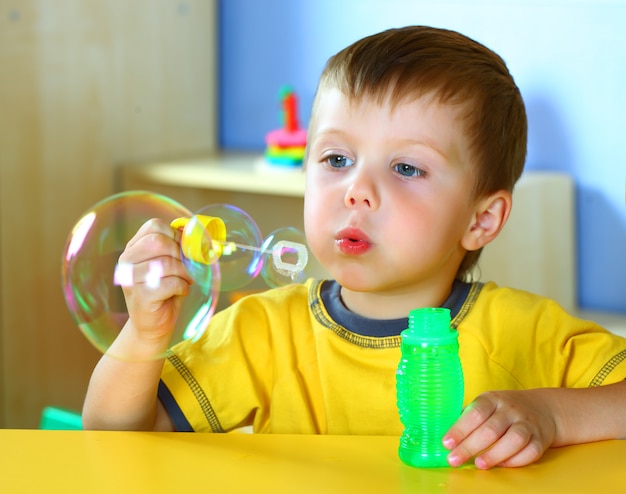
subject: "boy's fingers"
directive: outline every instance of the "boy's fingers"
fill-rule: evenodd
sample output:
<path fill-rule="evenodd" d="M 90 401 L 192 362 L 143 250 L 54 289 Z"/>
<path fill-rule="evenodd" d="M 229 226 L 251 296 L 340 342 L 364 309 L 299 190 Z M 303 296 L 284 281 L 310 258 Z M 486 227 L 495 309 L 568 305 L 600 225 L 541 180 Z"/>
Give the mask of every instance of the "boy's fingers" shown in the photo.
<path fill-rule="evenodd" d="M 124 251 L 120 256 L 119 261 L 139 264 L 139 263 L 162 257 L 168 256 L 176 260 L 180 259 L 180 246 L 174 239 L 175 234 L 173 231 L 166 233 L 151 231 L 134 237 L 127 245 Z"/>
<path fill-rule="evenodd" d="M 151 234 L 161 234 L 178 241 L 180 237 L 180 232 L 174 229 L 166 222 L 158 218 L 152 218 L 141 225 L 141 226 L 127 244 L 127 248 L 134 245 L 144 237 Z"/>
<path fill-rule="evenodd" d="M 517 466 L 521 466 L 537 459 L 541 453 L 535 451 L 529 446 L 532 436 L 527 427 L 520 423 L 512 424 L 497 440 L 495 440 L 485 452 L 476 457 L 475 462 L 476 466 L 481 469 L 485 469 L 511 462 Z"/>
<path fill-rule="evenodd" d="M 488 395 L 481 395 L 465 409 L 459 419 L 443 437 L 443 446 L 450 450 L 448 461 L 451 466 L 459 466 L 490 446 L 506 431 L 506 424 L 500 424 L 498 418 L 494 415 L 497 408 L 497 403 L 489 398 Z"/>
<path fill-rule="evenodd" d="M 146 288 L 156 288 L 162 285 L 164 280 L 171 278 L 179 278 L 188 284 L 193 282 L 187 271 L 181 261 L 167 256 L 160 257 L 137 263 L 133 263 L 121 260 L 118 263 L 115 270 L 114 283 L 119 286 L 130 286 L 142 284 L 146 285 Z"/>
<path fill-rule="evenodd" d="M 519 467 L 527 465 L 536 461 L 541 457 L 545 449 L 537 437 L 534 437 L 531 430 L 524 424 L 520 423 L 516 423 L 511 426 L 500 440 L 489 449 L 476 458 L 475 463 L 478 468 L 483 469 L 491 468 L 495 466 L 512 467 Z"/>
<path fill-rule="evenodd" d="M 449 463 L 453 466 L 459 466 L 484 451 L 490 448 L 499 441 L 506 434 L 509 424 L 503 421 L 499 417 L 494 415 L 474 430 L 457 445 L 450 453 L 448 457 Z M 497 453 L 493 455 L 498 459 L 493 460 L 494 464 L 499 463 L 513 454 L 513 452 L 498 457 Z M 489 463 L 489 456 L 486 456 L 486 463 Z"/>
<path fill-rule="evenodd" d="M 445 435 L 443 439 L 444 446 L 449 449 L 453 449 L 463 441 L 473 432 L 491 417 L 496 409 L 496 404 L 482 395 L 465 408 L 461 416 Z"/>

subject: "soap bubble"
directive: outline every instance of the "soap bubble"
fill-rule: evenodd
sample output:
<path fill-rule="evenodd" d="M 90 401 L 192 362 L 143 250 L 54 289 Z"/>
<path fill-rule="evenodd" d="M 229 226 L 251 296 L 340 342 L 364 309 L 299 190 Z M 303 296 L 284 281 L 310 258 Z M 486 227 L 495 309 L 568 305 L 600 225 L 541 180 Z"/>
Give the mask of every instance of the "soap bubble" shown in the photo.
<path fill-rule="evenodd" d="M 79 328 L 94 346 L 103 352 L 108 350 L 128 318 L 128 314 L 122 288 L 133 283 L 133 265 L 117 262 L 129 241 L 143 224 L 151 218 L 159 218 L 170 223 L 171 227 L 181 231 L 181 259 L 193 282 L 188 295 L 184 297 L 171 342 L 171 346 L 183 340 L 195 340 L 202 334 L 216 308 L 219 290 L 233 290 L 245 286 L 260 274 L 271 288 L 302 281 L 309 276 L 309 260 L 304 234 L 292 227 L 277 229 L 263 241 L 258 226 L 246 212 L 232 205 L 216 204 L 204 207 L 194 214 L 175 201 L 162 195 L 140 191 L 132 191 L 114 195 L 100 202 L 87 211 L 76 224 L 68 238 L 63 255 L 62 272 L 63 289 L 68 308 Z M 163 266 L 155 260 L 142 282 L 148 287 L 159 287 L 163 274 Z"/>
<path fill-rule="evenodd" d="M 262 239 L 261 233 L 255 221 L 243 210 L 234 206 L 226 204 L 212 204 L 197 211 L 195 221 L 189 223 L 186 229 L 194 230 L 202 228 L 202 222 L 196 218 L 204 216 L 221 219 L 225 228 L 225 238 L 213 238 L 213 248 L 208 250 L 210 257 L 217 256 L 221 281 L 221 290 L 226 291 L 238 289 L 247 285 L 260 274 L 262 263 L 262 258 L 260 250 Z"/>
<path fill-rule="evenodd" d="M 121 286 L 133 282 L 133 265 L 118 265 L 118 259 L 127 243 L 147 220 L 157 217 L 169 222 L 177 218 L 193 216 L 189 210 L 175 201 L 162 195 L 141 191 L 131 191 L 114 195 L 99 202 L 83 214 L 73 228 L 66 242 L 62 260 L 62 286 L 67 306 L 74 320 L 87 339 L 100 351 L 106 352 L 129 317 Z M 188 295 L 183 300 L 176 326 L 171 341 L 171 345 L 186 339 L 196 340 L 206 327 L 215 310 L 219 288 L 219 268 L 216 262 L 203 269 L 202 276 L 195 276 Z M 156 261 L 151 268 L 153 277 L 146 282 L 159 285 L 161 266 Z"/>
<path fill-rule="evenodd" d="M 287 284 L 302 282 L 309 276 L 309 263 L 306 239 L 302 232 L 292 227 L 286 227 L 275 230 L 267 237 L 262 245 L 263 257 L 261 275 L 267 284 L 271 287 L 283 286 Z"/>

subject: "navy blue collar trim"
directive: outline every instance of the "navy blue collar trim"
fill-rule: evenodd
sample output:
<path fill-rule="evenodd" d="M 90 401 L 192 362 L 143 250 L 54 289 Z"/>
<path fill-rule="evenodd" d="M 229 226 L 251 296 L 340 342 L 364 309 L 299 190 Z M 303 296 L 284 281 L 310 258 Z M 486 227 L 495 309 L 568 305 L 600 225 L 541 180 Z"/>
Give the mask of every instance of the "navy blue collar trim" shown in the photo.
<path fill-rule="evenodd" d="M 353 313 L 344 305 L 340 295 L 341 287 L 335 280 L 328 280 L 321 283 L 320 294 L 322 301 L 329 315 L 335 322 L 351 332 L 362 336 L 375 337 L 381 337 L 398 336 L 408 325 L 408 317 L 389 320 L 378 320 L 366 318 Z M 454 319 L 461 309 L 469 294 L 472 284 L 455 280 L 450 295 L 442 306 L 451 310 L 451 318 Z"/>

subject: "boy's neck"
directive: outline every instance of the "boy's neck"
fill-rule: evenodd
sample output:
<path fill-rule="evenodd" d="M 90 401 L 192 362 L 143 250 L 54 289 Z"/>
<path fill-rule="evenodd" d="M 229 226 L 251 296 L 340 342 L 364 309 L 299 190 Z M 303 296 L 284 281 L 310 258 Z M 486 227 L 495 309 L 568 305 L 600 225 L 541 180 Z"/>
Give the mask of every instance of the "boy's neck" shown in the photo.
<path fill-rule="evenodd" d="M 438 287 L 430 285 L 425 290 L 400 290 L 393 292 L 386 291 L 382 293 L 374 292 L 358 292 L 342 287 L 340 293 L 343 304 L 351 311 L 361 316 L 373 319 L 394 319 L 404 317 L 413 309 L 421 307 L 440 307 L 447 299 L 451 293 L 454 279 L 444 286 Z"/>

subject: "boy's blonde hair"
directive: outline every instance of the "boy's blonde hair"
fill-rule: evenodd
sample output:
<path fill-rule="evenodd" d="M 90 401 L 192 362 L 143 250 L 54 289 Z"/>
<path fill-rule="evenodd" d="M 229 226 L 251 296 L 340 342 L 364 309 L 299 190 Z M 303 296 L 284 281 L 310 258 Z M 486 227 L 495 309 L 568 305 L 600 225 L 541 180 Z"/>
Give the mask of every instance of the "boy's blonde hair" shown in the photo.
<path fill-rule="evenodd" d="M 352 100 L 371 98 L 381 103 L 388 98 L 394 104 L 432 93 L 441 103 L 457 106 L 463 124 L 476 170 L 473 193 L 478 199 L 500 190 L 512 191 L 523 170 L 526 155 L 527 123 L 525 108 L 520 92 L 501 57 L 481 44 L 454 31 L 422 26 L 410 26 L 397 29 L 392 29 L 361 39 L 330 58 L 321 76 L 312 112 L 314 123 L 318 96 L 324 88 L 334 87 L 340 90 Z M 458 279 L 468 279 L 482 249 L 467 253 L 457 273 Z"/>

